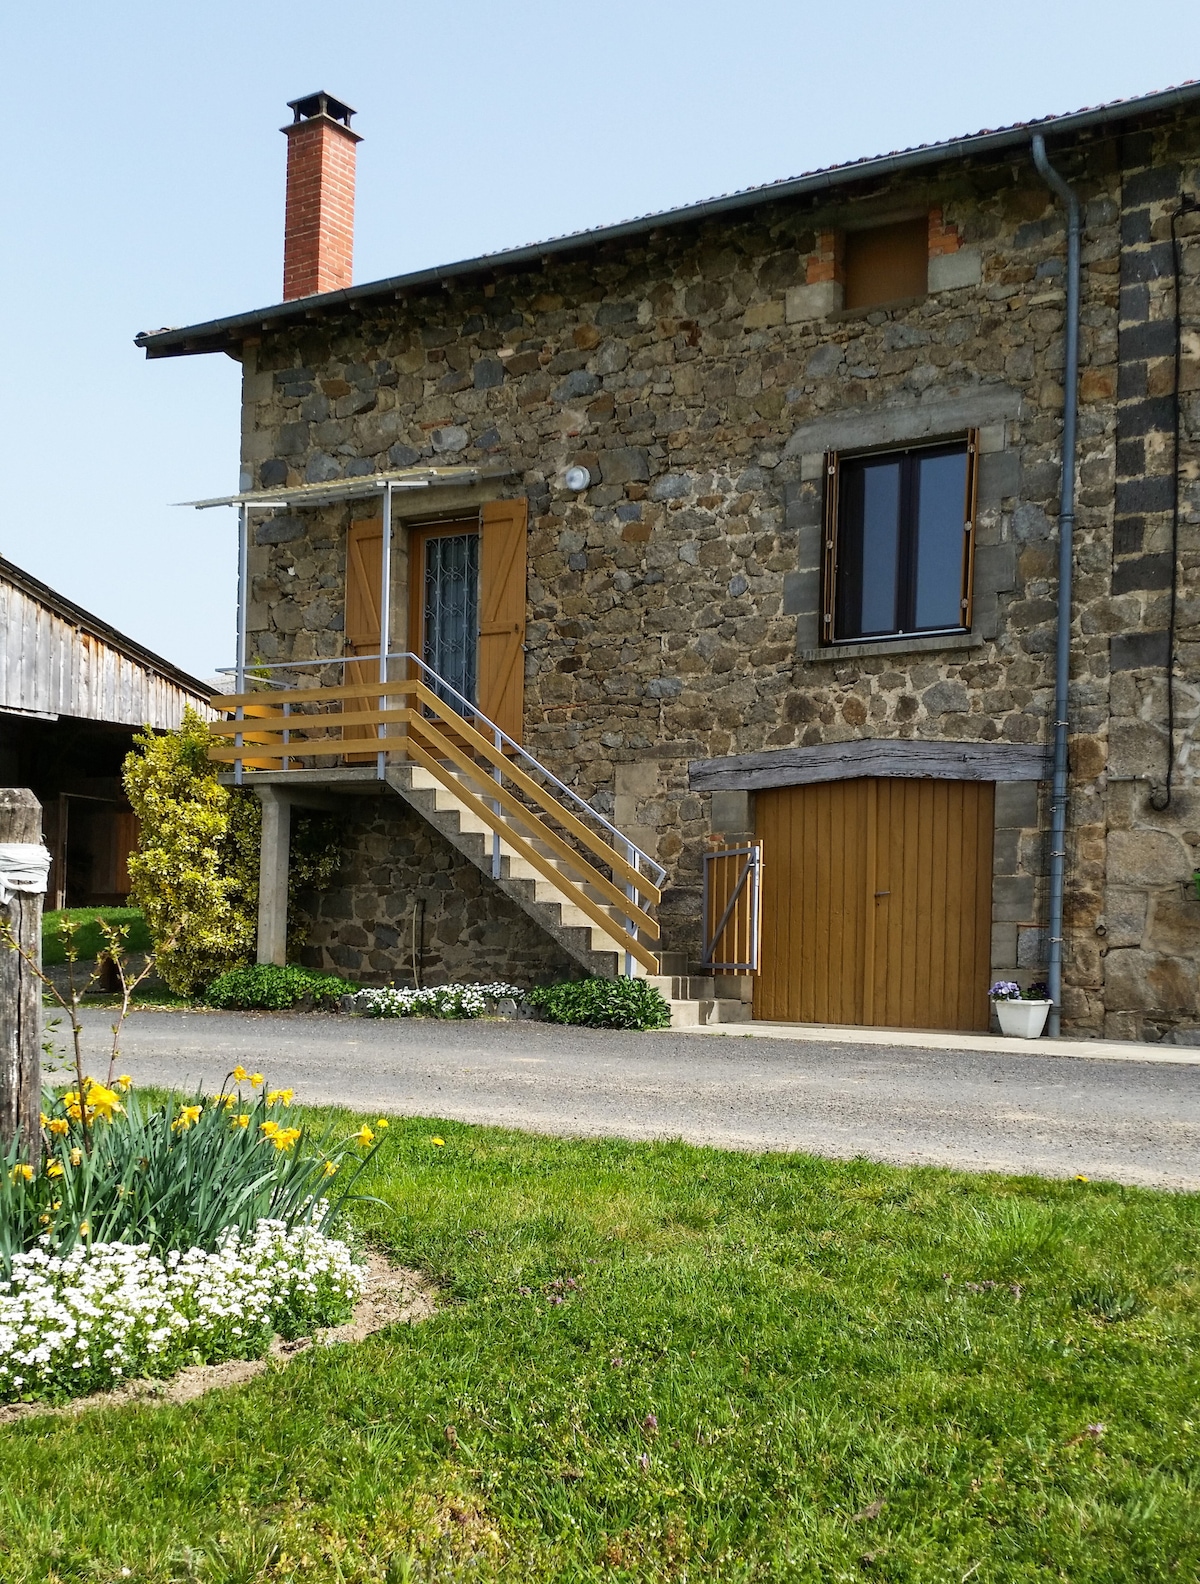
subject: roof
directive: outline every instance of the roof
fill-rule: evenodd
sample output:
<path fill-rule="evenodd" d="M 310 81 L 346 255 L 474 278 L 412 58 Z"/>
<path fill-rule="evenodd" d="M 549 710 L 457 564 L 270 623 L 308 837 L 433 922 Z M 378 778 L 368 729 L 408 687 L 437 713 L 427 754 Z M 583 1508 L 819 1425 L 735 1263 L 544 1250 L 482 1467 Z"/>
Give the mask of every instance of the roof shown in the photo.
<path fill-rule="evenodd" d="M 951 160 L 966 160 L 1026 149 L 1034 131 L 1064 139 L 1152 115 L 1200 106 L 1200 82 L 1188 81 L 1178 86 L 1093 107 L 837 165 L 692 204 L 512 249 L 265 307 L 186 327 L 139 333 L 134 339 L 149 359 L 230 350 L 246 337 L 349 306 L 469 276 L 540 263 L 547 257 L 643 236 L 658 230 L 757 207 L 765 203 L 841 189 L 897 172 L 914 171 Z"/>
<path fill-rule="evenodd" d="M 192 693 L 207 704 L 211 691 L 207 684 L 183 671 L 77 605 L 4 558 L 0 557 L 0 582 L 8 583 L 79 630 L 96 638 L 134 663 L 185 691 Z"/>

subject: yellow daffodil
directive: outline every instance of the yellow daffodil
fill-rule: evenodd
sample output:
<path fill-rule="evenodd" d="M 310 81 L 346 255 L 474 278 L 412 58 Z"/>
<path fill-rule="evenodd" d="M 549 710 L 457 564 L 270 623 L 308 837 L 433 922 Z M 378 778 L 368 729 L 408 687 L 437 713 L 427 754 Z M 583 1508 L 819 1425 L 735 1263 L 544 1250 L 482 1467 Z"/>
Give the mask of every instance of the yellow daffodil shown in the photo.
<path fill-rule="evenodd" d="M 49 1117 L 44 1112 L 40 1112 L 40 1126 L 44 1129 L 49 1125 Z"/>
<path fill-rule="evenodd" d="M 230 1076 L 238 1083 L 244 1082 L 248 1079 L 249 1075 L 244 1067 L 238 1064 L 232 1071 Z"/>
<path fill-rule="evenodd" d="M 67 1120 L 63 1118 L 52 1118 L 48 1124 L 48 1131 L 57 1136 L 62 1136 L 69 1133 L 69 1124 Z"/>
<path fill-rule="evenodd" d="M 252 1087 L 257 1088 L 261 1086 L 265 1083 L 265 1076 L 260 1072 L 250 1073 L 249 1081 Z"/>
<path fill-rule="evenodd" d="M 79 1224 L 79 1231 L 80 1235 L 86 1237 L 90 1236 L 90 1223 L 85 1220 Z"/>
<path fill-rule="evenodd" d="M 272 1137 L 272 1142 L 277 1151 L 286 1152 L 293 1147 L 301 1135 L 301 1131 L 298 1127 L 278 1130 Z"/>
<path fill-rule="evenodd" d="M 221 1097 L 223 1106 L 226 1111 L 232 1110 L 238 1098 L 233 1095 L 228 1094 Z"/>
<path fill-rule="evenodd" d="M 124 1074 L 117 1077 L 115 1080 L 116 1087 L 123 1092 L 127 1092 L 132 1086 L 134 1082 L 129 1074 Z"/>
<path fill-rule="evenodd" d="M 260 1124 L 260 1131 L 265 1138 L 272 1139 L 280 1132 L 279 1124 L 273 1121 L 267 1121 Z"/>
<path fill-rule="evenodd" d="M 64 1171 L 62 1163 L 57 1160 L 51 1160 L 47 1167 L 47 1175 L 52 1178 L 62 1177 Z"/>
<path fill-rule="evenodd" d="M 110 1123 L 114 1120 L 114 1114 L 124 1110 L 116 1091 L 93 1081 L 88 1087 L 86 1099 L 89 1111 L 95 1116 Z"/>
<path fill-rule="evenodd" d="M 11 1173 L 11 1180 L 15 1183 L 21 1181 L 28 1182 L 32 1180 L 34 1176 L 34 1169 L 28 1164 L 19 1163 L 13 1166 Z"/>
<path fill-rule="evenodd" d="M 340 1164 L 331 1160 L 326 1160 L 323 1165 L 323 1175 L 328 1178 L 336 1175 L 340 1168 Z"/>
<path fill-rule="evenodd" d="M 434 1135 L 430 1140 L 431 1144 L 438 1147 L 444 1147 L 445 1142 L 443 1138 Z"/>
<path fill-rule="evenodd" d="M 232 1127 L 244 1129 L 248 1127 L 250 1120 L 250 1114 L 242 1112 L 230 1118 Z"/>
<path fill-rule="evenodd" d="M 43 1213 L 38 1218 L 40 1224 L 47 1227 L 51 1222 L 51 1215 Z"/>
<path fill-rule="evenodd" d="M 69 1156 L 71 1166 L 78 1166 L 82 1163 L 83 1154 L 81 1149 L 77 1147 L 71 1150 Z"/>
<path fill-rule="evenodd" d="M 1087 1176 L 1080 1174 L 1075 1177 L 1075 1181 L 1083 1183 L 1087 1183 L 1089 1180 Z"/>
<path fill-rule="evenodd" d="M 202 1107 L 198 1105 L 183 1106 L 171 1125 L 173 1131 L 181 1132 L 189 1130 L 199 1119 L 202 1113 Z"/>
<path fill-rule="evenodd" d="M 284 1088 L 271 1091 L 267 1094 L 266 1099 L 268 1105 L 273 1105 L 279 1103 L 286 1105 L 290 1105 L 292 1101 L 294 1092 L 293 1088 Z"/>
<path fill-rule="evenodd" d="M 354 1135 L 354 1141 L 365 1148 L 373 1142 L 375 1135 L 370 1127 L 364 1124 L 357 1134 Z"/>
<path fill-rule="evenodd" d="M 375 1125 L 377 1130 L 381 1131 L 386 1130 L 389 1126 L 389 1122 L 387 1118 L 379 1117 Z"/>

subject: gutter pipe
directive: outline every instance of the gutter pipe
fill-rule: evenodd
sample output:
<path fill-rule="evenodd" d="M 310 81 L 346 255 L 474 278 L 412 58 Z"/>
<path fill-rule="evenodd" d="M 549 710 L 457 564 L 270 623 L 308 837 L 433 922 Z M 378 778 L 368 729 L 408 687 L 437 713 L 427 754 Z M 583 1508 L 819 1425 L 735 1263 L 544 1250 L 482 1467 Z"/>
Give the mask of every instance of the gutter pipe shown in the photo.
<path fill-rule="evenodd" d="M 1079 199 L 1058 172 L 1049 163 L 1042 134 L 1032 136 L 1032 158 L 1039 175 L 1066 207 L 1068 220 L 1063 430 L 1059 518 L 1059 571 L 1058 580 L 1050 869 L 1048 981 L 1050 1001 L 1049 1034 L 1057 1037 L 1061 1027 L 1064 897 L 1068 798 L 1068 698 L 1071 630 L 1078 384 L 1081 221 Z"/>

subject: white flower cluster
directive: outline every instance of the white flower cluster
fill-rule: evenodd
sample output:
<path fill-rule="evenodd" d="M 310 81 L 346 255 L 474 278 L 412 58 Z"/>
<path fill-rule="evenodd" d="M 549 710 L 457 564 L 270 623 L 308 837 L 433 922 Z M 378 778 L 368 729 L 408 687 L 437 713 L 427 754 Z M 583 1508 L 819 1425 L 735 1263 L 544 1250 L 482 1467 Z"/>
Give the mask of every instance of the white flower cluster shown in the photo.
<path fill-rule="evenodd" d="M 214 1253 L 195 1248 L 156 1257 L 148 1245 L 98 1244 L 56 1257 L 44 1245 L 14 1257 L 10 1280 L 0 1280 L 0 1400 L 77 1396 L 137 1375 L 166 1375 L 187 1363 L 262 1356 L 276 1328 L 298 1335 L 303 1324 L 322 1324 L 324 1315 L 341 1319 L 361 1294 L 364 1276 L 346 1245 L 305 1224 L 289 1232 L 282 1221 L 262 1219 L 247 1238 L 228 1228 Z"/>
<path fill-rule="evenodd" d="M 485 1015 L 494 1002 L 505 999 L 522 1002 L 526 994 L 517 987 L 500 982 L 483 984 L 453 984 L 424 989 L 392 988 L 369 988 L 360 990 L 348 999 L 352 1011 L 368 1017 L 389 1018 L 424 1016 L 443 1018 L 473 1018 Z"/>

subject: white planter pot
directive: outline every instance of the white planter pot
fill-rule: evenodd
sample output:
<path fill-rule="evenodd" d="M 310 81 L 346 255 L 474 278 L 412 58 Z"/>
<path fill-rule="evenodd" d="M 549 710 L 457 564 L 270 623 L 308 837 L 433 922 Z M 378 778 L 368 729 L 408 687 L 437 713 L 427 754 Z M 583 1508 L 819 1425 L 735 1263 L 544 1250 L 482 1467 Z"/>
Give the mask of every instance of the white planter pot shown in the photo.
<path fill-rule="evenodd" d="M 998 1000 L 994 1003 L 1002 1032 L 1006 1035 L 1028 1039 L 1036 1039 L 1042 1034 L 1052 1002 L 1048 1000 Z"/>

